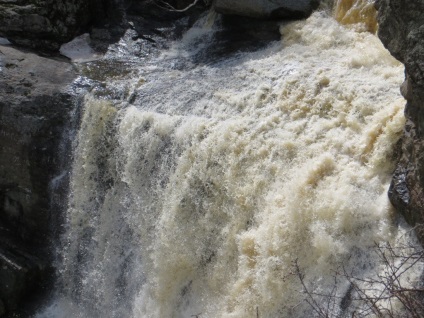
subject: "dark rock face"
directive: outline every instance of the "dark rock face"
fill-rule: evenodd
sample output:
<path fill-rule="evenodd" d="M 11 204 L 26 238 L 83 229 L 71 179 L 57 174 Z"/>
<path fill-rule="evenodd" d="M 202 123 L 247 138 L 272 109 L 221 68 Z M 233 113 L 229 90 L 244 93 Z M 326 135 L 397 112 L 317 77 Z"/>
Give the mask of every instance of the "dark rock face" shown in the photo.
<path fill-rule="evenodd" d="M 5 313 L 14 310 L 22 299 L 38 285 L 43 278 L 44 274 L 47 270 L 45 261 L 36 256 L 30 251 L 8 230 L 2 228 L 0 232 L 1 243 L 0 248 L 0 316 Z M 3 313 L 2 310 L 1 305 L 3 305 Z"/>
<path fill-rule="evenodd" d="M 309 16 L 313 10 L 317 8 L 319 4 L 319 0 L 279 0 L 275 1 L 263 0 L 217 0 L 214 5 L 216 11 L 225 14 L 239 15 L 244 16 L 258 18 L 300 18 Z"/>
<path fill-rule="evenodd" d="M 199 15 L 209 5 L 201 1 L 192 6 L 192 0 L 169 0 L 165 2 L 154 0 L 140 0 L 136 1 L 128 0 L 0 0 L 0 36 L 5 37 L 15 44 L 43 51 L 57 51 L 62 44 L 85 32 L 93 32 L 93 30 L 108 30 L 103 32 L 111 42 L 118 40 L 127 27 L 121 28 L 125 21 L 127 15 L 136 16 L 158 21 L 167 21 L 179 19 L 186 16 L 194 17 Z"/>
<path fill-rule="evenodd" d="M 74 104 L 73 93 L 65 88 L 73 81 L 76 76 L 71 65 L 67 62 L 46 58 L 30 53 L 25 53 L 6 46 L 0 46 L 0 313 L 3 306 L 6 311 L 14 310 L 23 296 L 30 292 L 32 288 L 39 287 L 50 263 L 50 257 L 48 249 L 51 238 L 51 225 L 55 217 L 51 208 L 50 188 L 52 179 L 59 174 L 58 169 L 66 149 L 60 149 L 64 128 L 70 123 Z"/>
<path fill-rule="evenodd" d="M 107 23 L 113 22 L 120 19 L 121 13 L 118 7 L 114 5 L 115 0 L 74 0 L 70 1 L 64 0 L 0 0 L 0 35 L 8 38 L 13 42 L 20 45 L 45 50 L 57 50 L 61 44 L 67 42 L 78 34 L 83 32 L 89 25 Z"/>
<path fill-rule="evenodd" d="M 392 54 L 405 65 L 406 79 L 400 90 L 407 101 L 405 112 L 407 121 L 402 142 L 402 156 L 397 166 L 389 192 L 389 196 L 393 204 L 405 217 L 412 226 L 424 224 L 424 0 L 377 0 L 376 5 L 378 12 L 379 30 L 378 35 L 384 44 Z M 417 233 L 422 243 L 424 243 L 424 227 L 417 227 Z"/>

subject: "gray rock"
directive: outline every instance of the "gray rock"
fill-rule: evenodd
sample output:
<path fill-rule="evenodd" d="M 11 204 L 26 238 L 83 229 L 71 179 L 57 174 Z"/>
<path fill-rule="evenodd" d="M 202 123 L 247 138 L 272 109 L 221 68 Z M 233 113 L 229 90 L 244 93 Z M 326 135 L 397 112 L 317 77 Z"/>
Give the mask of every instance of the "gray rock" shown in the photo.
<path fill-rule="evenodd" d="M 424 224 L 424 0 L 377 0 L 376 5 L 378 12 L 379 29 L 378 34 L 383 43 L 391 53 L 395 57 L 405 65 L 406 80 L 401 88 L 401 92 L 407 101 L 405 112 L 407 120 L 402 141 L 402 154 L 394 175 L 389 192 L 389 196 L 396 209 L 402 213 L 411 225 Z M 417 227 L 417 233 L 422 243 L 424 243 L 424 227 Z"/>
<path fill-rule="evenodd" d="M 31 53 L 25 53 L 8 46 L 0 46 L 0 196 L 0 220 L 14 226 L 15 231 L 24 239 L 35 235 L 41 240 L 48 227 L 50 217 L 48 212 L 49 206 L 48 182 L 54 173 L 58 160 L 56 150 L 61 139 L 63 125 L 68 121 L 73 104 L 71 93 L 65 89 L 73 80 L 75 76 L 72 65 L 67 62 L 44 58 Z"/>
<path fill-rule="evenodd" d="M 259 18 L 300 18 L 309 16 L 312 12 L 319 5 L 319 0 L 217 0 L 214 5 L 216 11 L 225 14 L 238 15 Z"/>
<path fill-rule="evenodd" d="M 43 275 L 50 261 L 48 246 L 52 239 L 52 225 L 57 216 L 53 214 L 50 181 L 58 174 L 61 160 L 68 160 L 62 155 L 71 149 L 61 149 L 63 132 L 71 120 L 74 103 L 73 92 L 68 88 L 76 76 L 71 64 L 66 61 L 42 57 L 32 53 L 22 52 L 10 46 L 0 46 L 0 298 L 8 311 L 13 310 L 32 287 L 39 287 L 44 280 Z"/>

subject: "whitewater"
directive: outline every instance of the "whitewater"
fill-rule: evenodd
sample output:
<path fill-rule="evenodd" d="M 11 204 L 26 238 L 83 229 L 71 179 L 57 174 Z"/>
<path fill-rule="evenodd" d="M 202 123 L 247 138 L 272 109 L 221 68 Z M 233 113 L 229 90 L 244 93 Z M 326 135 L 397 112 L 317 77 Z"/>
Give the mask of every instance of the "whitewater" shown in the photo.
<path fill-rule="evenodd" d="M 107 82 L 109 86 L 125 86 L 127 91 L 119 101 L 92 95 L 86 97 L 74 157 L 65 230 L 59 250 L 57 291 L 51 304 L 42 310 L 36 317 L 105 317 L 200 318 L 312 317 L 317 314 L 306 301 L 305 287 L 316 294 L 338 296 L 332 312 L 333 317 L 356 310 L 355 304 L 344 305 L 352 285 L 340 276 L 335 289 L 335 275 L 341 268 L 359 278 L 373 277 L 384 272 L 384 265 L 375 251 L 376 244 L 411 242 L 414 238 L 390 205 L 387 193 L 396 158 L 396 145 L 401 136 L 405 120 L 403 113 L 405 101 L 398 90 L 404 78 L 403 65 L 393 59 L 367 24 L 340 24 L 331 12 L 322 10 L 303 21 L 281 23 L 281 40 L 249 52 L 238 52 L 224 58 L 198 59 L 199 54 L 213 44 L 213 35 L 220 30 L 220 16 L 211 12 L 199 21 L 180 39 L 158 57 L 137 69 L 137 76 Z M 406 279 L 414 283 L 422 267 L 407 272 Z"/>

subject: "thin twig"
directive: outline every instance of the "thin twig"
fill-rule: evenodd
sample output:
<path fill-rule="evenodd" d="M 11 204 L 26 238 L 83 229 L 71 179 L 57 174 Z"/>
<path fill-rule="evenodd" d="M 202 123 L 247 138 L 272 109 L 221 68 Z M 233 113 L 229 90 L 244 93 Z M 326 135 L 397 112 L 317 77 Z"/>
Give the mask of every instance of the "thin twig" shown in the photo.
<path fill-rule="evenodd" d="M 186 7 L 182 9 L 177 9 L 167 2 L 162 0 L 158 0 L 157 2 L 155 0 L 155 4 L 161 8 L 169 11 L 176 12 L 184 12 L 188 10 L 197 4 L 199 0 L 194 0 L 194 2 L 190 4 Z M 164 6 L 162 6 L 157 3 L 161 3 Z"/>

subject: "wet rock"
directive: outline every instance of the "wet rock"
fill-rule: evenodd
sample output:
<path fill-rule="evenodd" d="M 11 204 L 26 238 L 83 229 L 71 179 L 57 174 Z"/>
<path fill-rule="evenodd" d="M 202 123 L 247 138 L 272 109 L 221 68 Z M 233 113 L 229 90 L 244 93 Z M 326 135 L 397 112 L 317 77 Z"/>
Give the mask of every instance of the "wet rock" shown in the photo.
<path fill-rule="evenodd" d="M 411 81 L 406 77 L 405 81 L 402 84 L 400 90 L 403 97 L 408 101 L 412 100 L 413 98 Z"/>
<path fill-rule="evenodd" d="M 313 10 L 317 8 L 319 4 L 319 0 L 279 0 L 275 1 L 267 0 L 217 0 L 214 5 L 216 11 L 224 14 L 237 15 L 258 18 L 301 18 L 309 16 Z"/>
<path fill-rule="evenodd" d="M 21 299 L 29 294 L 33 290 L 37 283 L 40 284 L 43 277 L 46 271 L 46 262 L 41 261 L 39 258 L 28 252 L 25 244 L 19 243 L 11 235 L 0 230 L 0 236 L 2 243 L 0 246 L 0 280 L 1 284 L 0 293 L 1 302 L 0 307 L 3 306 L 3 313 L 15 311 Z"/>
<path fill-rule="evenodd" d="M 192 57 L 192 62 L 197 63 L 213 64 L 221 60 L 226 59 L 233 54 L 237 54 L 241 52 L 247 52 L 256 50 L 267 46 L 274 41 L 279 41 L 281 38 L 280 28 L 281 22 L 274 20 L 262 20 L 239 16 L 227 16 L 223 15 L 219 21 L 215 22 L 218 27 L 218 31 L 216 31 L 211 39 L 210 44 L 198 50 L 198 53 Z"/>
<path fill-rule="evenodd" d="M 407 120 L 402 141 L 402 154 L 394 175 L 389 194 L 392 203 L 405 217 L 412 226 L 424 224 L 424 0 L 377 0 L 376 5 L 378 12 L 379 29 L 378 34 L 383 43 L 391 53 L 395 57 L 405 65 L 406 80 L 401 89 L 402 94 L 407 100 L 405 115 Z M 422 243 L 424 243 L 424 227 L 417 227 L 417 233 Z"/>
<path fill-rule="evenodd" d="M 199 1 L 194 4 L 192 0 L 169 0 L 164 2 L 147 0 L 132 1 L 128 0 L 0 0 L 0 37 L 6 38 L 15 44 L 39 50 L 50 51 L 57 51 L 61 45 L 70 41 L 77 36 L 88 32 L 98 40 L 96 44 L 101 52 L 105 52 L 108 45 L 119 40 L 128 28 L 127 21 L 138 20 L 133 17 L 146 19 L 157 25 L 161 22 L 169 23 L 183 18 L 188 18 L 187 23 L 192 24 L 210 5 L 208 1 Z M 147 26 L 149 31 L 156 26 Z"/>
<path fill-rule="evenodd" d="M 22 239 L 26 239 L 37 233 L 35 240 L 43 241 L 43 236 L 46 231 L 50 218 L 49 213 L 48 184 L 49 180 L 55 172 L 55 168 L 58 162 L 56 151 L 61 137 L 64 124 L 69 120 L 70 112 L 73 106 L 72 93 L 64 88 L 71 83 L 75 76 L 72 66 L 66 62 L 41 57 L 31 53 L 25 53 L 10 47 L 0 46 L 0 144 L 1 148 L 0 165 L 0 220 L 12 226 Z"/>
<path fill-rule="evenodd" d="M 72 1 L 62 0 L 0 0 L 0 35 L 7 38 L 14 43 L 28 47 L 45 50 L 57 50 L 61 44 L 67 42 L 77 35 L 82 33 L 91 25 L 111 23 L 122 20 L 123 13 L 116 0 L 76 0 Z"/>
<path fill-rule="evenodd" d="M 35 54 L 21 51 L 9 46 L 0 46 L 0 298 L 9 311 L 17 306 L 20 300 L 32 286 L 41 287 L 40 278 L 51 259 L 49 248 L 52 237 L 52 227 L 57 216 L 52 212 L 51 181 L 59 172 L 61 161 L 70 159 L 65 153 L 70 153 L 70 149 L 66 149 L 62 138 L 70 122 L 74 106 L 74 93 L 68 88 L 76 76 L 71 64 L 64 60 L 42 57 Z"/>

